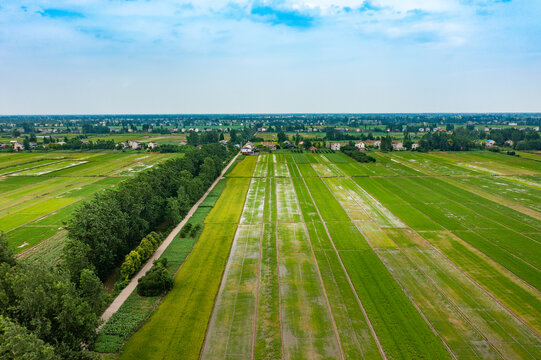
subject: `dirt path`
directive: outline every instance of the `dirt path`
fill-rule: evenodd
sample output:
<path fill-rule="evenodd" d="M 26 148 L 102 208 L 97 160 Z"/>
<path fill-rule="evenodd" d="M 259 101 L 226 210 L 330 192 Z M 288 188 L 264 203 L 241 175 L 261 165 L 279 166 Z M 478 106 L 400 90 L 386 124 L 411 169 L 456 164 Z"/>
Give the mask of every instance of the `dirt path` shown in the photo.
<path fill-rule="evenodd" d="M 104 324 L 110 319 L 113 314 L 117 312 L 122 305 L 136 288 L 139 278 L 145 275 L 148 270 L 152 267 L 154 261 L 160 258 L 160 257 L 190 218 L 194 214 L 198 207 L 206 198 L 220 180 L 223 179 L 226 172 L 239 156 L 240 152 L 239 152 L 222 171 L 220 175 L 212 184 L 202 197 L 195 203 L 183 220 L 175 227 L 151 257 L 147 261 L 140 271 L 134 276 L 128 284 L 102 314 L 101 318 Z"/>

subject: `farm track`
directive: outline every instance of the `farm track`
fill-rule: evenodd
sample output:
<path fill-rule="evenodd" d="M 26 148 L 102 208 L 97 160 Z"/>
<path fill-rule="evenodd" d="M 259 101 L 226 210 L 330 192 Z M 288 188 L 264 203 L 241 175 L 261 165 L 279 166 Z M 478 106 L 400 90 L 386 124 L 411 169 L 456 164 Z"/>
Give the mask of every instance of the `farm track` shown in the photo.
<path fill-rule="evenodd" d="M 102 314 L 101 318 L 104 325 L 110 318 L 122 305 L 135 289 L 137 285 L 138 279 L 145 275 L 147 271 L 151 268 L 154 261 L 158 259 L 194 213 L 199 205 L 201 204 L 216 185 L 223 177 L 225 173 L 234 162 L 238 156 L 238 153 L 223 170 L 220 176 L 218 177 L 204 194 L 189 211 L 184 219 L 175 227 L 141 269 Z"/>

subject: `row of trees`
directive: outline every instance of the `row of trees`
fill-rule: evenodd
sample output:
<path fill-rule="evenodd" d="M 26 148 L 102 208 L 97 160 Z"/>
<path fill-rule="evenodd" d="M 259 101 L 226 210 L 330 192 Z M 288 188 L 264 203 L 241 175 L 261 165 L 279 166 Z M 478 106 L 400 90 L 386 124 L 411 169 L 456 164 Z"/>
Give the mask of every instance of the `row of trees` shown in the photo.
<path fill-rule="evenodd" d="M 347 155 L 351 157 L 358 162 L 364 163 L 375 162 L 375 158 L 372 157 L 360 151 L 354 146 L 350 145 L 346 145 L 341 148 L 341 151 Z"/>
<path fill-rule="evenodd" d="M 148 260 L 159 246 L 163 240 L 163 236 L 158 234 L 155 232 L 151 232 L 150 234 L 144 237 L 136 248 L 127 254 L 120 268 L 120 275 L 126 283 L 133 275 L 139 271 L 146 260 Z"/>
<path fill-rule="evenodd" d="M 219 174 L 225 163 L 232 155 L 219 144 L 204 145 L 200 150 L 194 148 L 188 149 L 184 157 L 169 160 L 143 173 L 138 174 L 135 178 L 124 181 L 115 189 L 104 191 L 96 195 L 93 200 L 85 203 L 76 210 L 68 226 L 70 242 L 66 247 L 67 257 L 72 259 L 73 272 L 78 273 L 89 265 L 103 280 L 114 268 L 139 242 L 141 238 L 160 225 L 177 223 L 201 196 Z"/>

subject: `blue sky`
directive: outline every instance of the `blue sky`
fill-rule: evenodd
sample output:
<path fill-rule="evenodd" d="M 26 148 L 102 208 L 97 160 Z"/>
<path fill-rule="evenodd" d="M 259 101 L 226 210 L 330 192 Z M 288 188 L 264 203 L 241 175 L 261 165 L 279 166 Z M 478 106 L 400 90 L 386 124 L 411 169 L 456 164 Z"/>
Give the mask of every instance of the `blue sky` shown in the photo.
<path fill-rule="evenodd" d="M 504 112 L 541 111 L 541 0 L 256 0 L 200 0 L 191 2 L 180 0 L 84 0 L 34 1 L 0 0 L 0 114 L 155 113 L 350 112 Z"/>

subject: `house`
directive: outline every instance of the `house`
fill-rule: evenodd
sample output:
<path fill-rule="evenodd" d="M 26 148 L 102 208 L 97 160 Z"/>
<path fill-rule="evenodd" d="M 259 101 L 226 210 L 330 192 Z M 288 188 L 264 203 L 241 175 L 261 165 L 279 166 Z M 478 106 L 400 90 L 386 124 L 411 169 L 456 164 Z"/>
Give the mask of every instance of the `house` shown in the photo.
<path fill-rule="evenodd" d="M 126 149 L 128 146 L 129 145 L 125 142 L 120 142 L 119 144 L 122 149 Z"/>
<path fill-rule="evenodd" d="M 504 143 L 504 145 L 511 147 L 513 147 L 514 143 L 513 140 L 506 140 Z"/>
<path fill-rule="evenodd" d="M 378 140 L 373 143 L 373 147 L 376 148 L 380 149 L 381 145 L 381 140 Z"/>
<path fill-rule="evenodd" d="M 404 147 L 402 142 L 392 142 L 392 146 L 394 151 L 402 151 L 407 149 Z"/>
<path fill-rule="evenodd" d="M 485 127 L 484 130 L 484 132 L 488 132 L 491 130 L 487 127 Z"/>
<path fill-rule="evenodd" d="M 366 150 L 366 146 L 364 142 L 360 141 L 355 144 L 355 147 L 360 150 Z"/>
<path fill-rule="evenodd" d="M 129 140 L 128 143 L 128 147 L 134 150 L 136 150 L 140 148 L 141 146 L 142 145 L 138 142 L 133 140 Z"/>
<path fill-rule="evenodd" d="M 336 151 L 340 151 L 341 145 L 340 143 L 331 143 L 331 147 L 330 145 L 331 150 Z"/>
<path fill-rule="evenodd" d="M 485 146 L 487 147 L 491 147 L 495 145 L 495 141 L 490 139 L 488 140 L 486 140 Z"/>
<path fill-rule="evenodd" d="M 61 146 L 66 145 L 66 142 L 62 141 L 56 143 Z"/>
<path fill-rule="evenodd" d="M 22 150 L 24 150 L 24 145 L 16 141 L 11 141 L 11 144 L 13 148 L 13 150 L 17 151 Z"/>
<path fill-rule="evenodd" d="M 86 139 L 84 139 L 80 141 L 82 142 L 82 143 L 86 145 L 89 145 L 89 141 Z"/>
<path fill-rule="evenodd" d="M 241 154 L 246 155 L 252 155 L 254 151 L 253 143 L 249 142 L 247 142 L 245 146 L 241 148 Z"/>
<path fill-rule="evenodd" d="M 182 146 L 187 145 L 187 142 L 185 141 L 180 141 L 178 144 L 178 146 Z"/>
<path fill-rule="evenodd" d="M 152 149 L 157 148 L 159 145 L 157 143 L 153 142 L 149 142 L 147 145 L 147 148 Z"/>
<path fill-rule="evenodd" d="M 37 142 L 29 142 L 30 149 L 35 149 L 37 146 Z"/>
<path fill-rule="evenodd" d="M 414 143 L 411 145 L 411 149 L 414 150 L 418 149 L 419 148 L 419 144 L 418 143 Z"/>
<path fill-rule="evenodd" d="M 312 152 L 317 150 L 317 148 L 313 146 L 312 145 L 309 149 L 309 151 L 313 151 Z"/>

